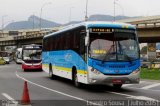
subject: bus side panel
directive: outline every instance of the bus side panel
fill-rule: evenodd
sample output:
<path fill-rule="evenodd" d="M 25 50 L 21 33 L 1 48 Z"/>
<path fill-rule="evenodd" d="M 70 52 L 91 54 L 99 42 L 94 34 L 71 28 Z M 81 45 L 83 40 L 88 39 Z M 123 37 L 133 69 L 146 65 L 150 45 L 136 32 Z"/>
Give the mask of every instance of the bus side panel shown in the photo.
<path fill-rule="evenodd" d="M 71 68 L 67 67 L 68 66 L 65 60 L 64 53 L 66 52 L 58 51 L 52 51 L 51 53 L 50 51 L 50 56 L 51 54 L 50 59 L 52 59 L 53 74 L 57 75 L 61 77 L 67 78 L 68 79 L 72 79 L 71 74 Z"/>
<path fill-rule="evenodd" d="M 49 57 L 48 52 L 42 52 L 42 70 L 46 72 L 47 73 L 49 73 Z"/>
<path fill-rule="evenodd" d="M 65 51 L 52 51 L 47 53 L 47 52 L 42 53 L 43 70 L 47 72 L 49 72 L 49 64 L 53 65 L 52 66 L 53 74 L 55 75 L 69 79 L 73 80 L 72 79 L 72 67 L 75 66 L 77 70 L 78 76 L 78 81 L 82 83 L 87 83 L 87 66 L 83 59 L 75 52 L 71 50 L 67 50 Z"/>

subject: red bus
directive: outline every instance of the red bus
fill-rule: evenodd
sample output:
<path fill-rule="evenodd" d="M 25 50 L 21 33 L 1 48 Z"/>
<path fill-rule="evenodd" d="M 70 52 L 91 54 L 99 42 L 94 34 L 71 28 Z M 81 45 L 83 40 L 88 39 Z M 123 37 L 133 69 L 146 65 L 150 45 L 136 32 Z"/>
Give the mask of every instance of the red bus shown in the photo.
<path fill-rule="evenodd" d="M 22 68 L 24 71 L 31 70 L 42 70 L 41 56 L 42 50 L 42 46 L 40 45 L 33 44 L 29 45 L 24 45 L 22 48 L 22 62 L 23 60 L 22 64 Z"/>

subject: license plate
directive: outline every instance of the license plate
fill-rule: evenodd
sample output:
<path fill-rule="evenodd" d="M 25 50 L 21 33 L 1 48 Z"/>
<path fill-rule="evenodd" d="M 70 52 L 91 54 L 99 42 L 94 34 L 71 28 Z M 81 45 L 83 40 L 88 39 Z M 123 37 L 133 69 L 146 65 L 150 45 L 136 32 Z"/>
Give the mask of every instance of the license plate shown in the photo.
<path fill-rule="evenodd" d="M 118 79 L 113 79 L 112 82 L 114 84 L 122 84 L 122 80 Z"/>

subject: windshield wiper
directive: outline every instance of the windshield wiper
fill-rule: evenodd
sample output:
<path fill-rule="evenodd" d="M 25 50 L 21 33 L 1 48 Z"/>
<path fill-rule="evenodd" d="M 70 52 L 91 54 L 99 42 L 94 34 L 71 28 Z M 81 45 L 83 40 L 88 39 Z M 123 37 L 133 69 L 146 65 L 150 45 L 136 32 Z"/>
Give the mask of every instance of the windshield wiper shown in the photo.
<path fill-rule="evenodd" d="M 118 40 L 118 42 L 119 50 L 120 54 L 124 55 L 131 64 L 132 62 L 131 56 L 130 58 L 127 54 L 124 54 L 124 50 L 123 50 L 122 46 Z"/>
<path fill-rule="evenodd" d="M 105 55 L 102 61 L 102 63 L 104 63 L 106 58 L 108 55 L 109 54 L 110 54 L 111 49 L 114 48 L 115 45 L 113 45 L 115 44 L 111 45 L 110 49 L 108 51 Z M 112 52 L 111 54 L 113 54 Z"/>
<path fill-rule="evenodd" d="M 123 54 L 131 64 L 132 62 L 131 56 L 130 58 L 127 54 Z"/>

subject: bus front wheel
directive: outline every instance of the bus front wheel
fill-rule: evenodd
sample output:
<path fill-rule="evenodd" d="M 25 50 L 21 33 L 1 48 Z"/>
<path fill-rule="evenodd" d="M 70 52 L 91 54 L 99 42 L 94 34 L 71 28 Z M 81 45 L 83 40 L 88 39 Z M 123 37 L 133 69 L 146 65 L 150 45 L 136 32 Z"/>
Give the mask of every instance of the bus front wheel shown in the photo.
<path fill-rule="evenodd" d="M 54 79 L 53 71 L 52 70 L 52 66 L 50 64 L 49 69 L 49 75 L 50 79 Z"/>
<path fill-rule="evenodd" d="M 79 88 L 80 86 L 81 88 L 81 83 L 78 82 L 77 71 L 73 71 L 73 82 L 75 86 Z"/>

